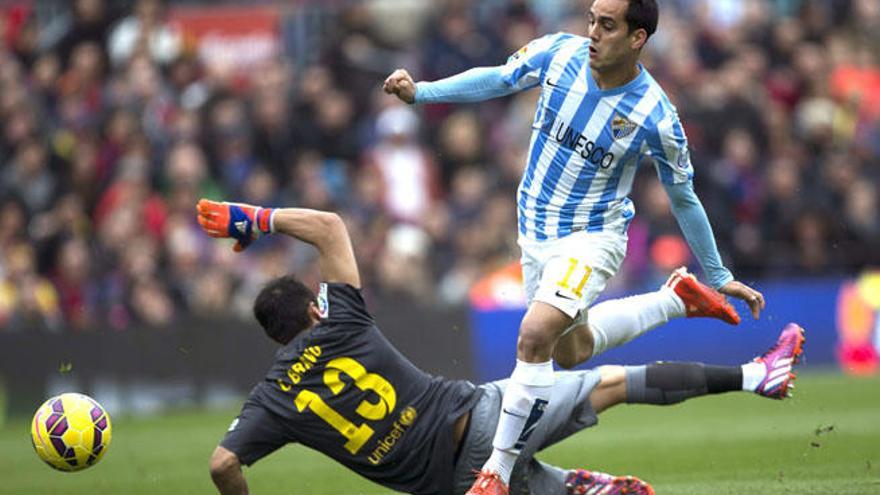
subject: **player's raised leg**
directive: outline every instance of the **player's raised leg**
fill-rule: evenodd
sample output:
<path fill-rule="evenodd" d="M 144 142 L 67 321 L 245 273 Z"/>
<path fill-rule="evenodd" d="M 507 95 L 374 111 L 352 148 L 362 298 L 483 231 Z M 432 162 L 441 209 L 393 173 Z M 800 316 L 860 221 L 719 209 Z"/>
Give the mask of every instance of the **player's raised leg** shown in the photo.
<path fill-rule="evenodd" d="M 700 282 L 683 267 L 676 270 L 658 291 L 624 298 L 605 301 L 589 309 L 589 319 L 583 318 L 560 339 L 554 351 L 554 359 L 562 368 L 571 368 L 609 349 L 620 346 L 653 329 L 677 318 L 705 317 L 719 319 L 734 326 L 741 321 L 736 311 L 721 294 Z"/>
<path fill-rule="evenodd" d="M 805 340 L 804 331 L 799 325 L 791 323 L 783 329 L 774 346 L 764 354 L 739 367 L 705 365 L 701 363 L 658 363 L 642 366 L 606 366 L 599 368 L 601 378 L 596 388 L 591 392 L 589 400 L 595 412 L 599 413 L 613 406 L 624 402 L 661 405 L 672 405 L 694 397 L 737 391 L 745 391 L 773 399 L 783 399 L 791 396 L 796 376 L 791 367 L 800 360 Z M 655 493 L 650 484 L 632 476 L 616 476 L 598 472 L 579 469 L 566 473 L 565 482 L 567 493 L 574 495 L 599 493 L 612 495 L 616 494 L 649 495 Z"/>
<path fill-rule="evenodd" d="M 599 368 L 602 379 L 590 396 L 590 402 L 597 413 L 620 403 L 634 403 L 664 405 L 675 404 L 694 397 L 737 391 L 751 392 L 772 399 L 783 399 L 791 396 L 796 376 L 792 367 L 799 362 L 802 354 L 805 337 L 803 328 L 791 322 L 782 331 L 773 347 L 764 354 L 741 366 L 715 366 L 698 363 L 661 362 L 639 366 L 604 366 Z"/>
<path fill-rule="evenodd" d="M 601 412 L 619 404 L 628 403 L 672 405 L 694 397 L 738 391 L 743 391 L 774 399 L 788 397 L 795 377 L 791 367 L 798 362 L 803 351 L 804 332 L 797 324 L 790 324 L 783 329 L 773 347 L 764 354 L 741 366 L 715 366 L 698 363 L 657 363 L 640 366 L 604 366 L 591 370 L 557 373 L 550 400 L 542 421 L 521 451 L 521 458 L 512 474 L 510 486 L 512 493 L 587 494 L 600 493 L 653 494 L 650 484 L 633 476 L 618 476 L 585 469 L 564 469 L 538 461 L 535 454 L 583 429 L 595 425 Z M 483 385 L 484 393 L 479 403 L 471 412 L 470 427 L 455 468 L 456 493 L 462 493 L 470 483 L 469 472 L 490 455 L 489 441 L 496 430 L 498 413 L 511 384 L 510 379 Z"/>

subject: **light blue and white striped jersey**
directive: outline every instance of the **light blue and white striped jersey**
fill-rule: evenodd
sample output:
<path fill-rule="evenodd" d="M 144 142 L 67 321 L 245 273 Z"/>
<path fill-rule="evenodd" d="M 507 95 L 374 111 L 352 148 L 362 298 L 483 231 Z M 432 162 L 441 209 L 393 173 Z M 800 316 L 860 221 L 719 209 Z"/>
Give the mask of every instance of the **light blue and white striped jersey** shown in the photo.
<path fill-rule="evenodd" d="M 693 174 L 687 141 L 676 110 L 660 86 L 644 67 L 634 80 L 623 86 L 607 90 L 599 89 L 592 77 L 589 65 L 589 38 L 559 32 L 535 40 L 509 58 L 501 70 L 505 83 L 515 91 L 541 86 L 541 92 L 532 126 L 528 163 L 518 190 L 519 233 L 527 238 L 540 241 L 562 237 L 580 230 L 625 232 L 635 213 L 633 204 L 628 198 L 637 168 L 643 156 L 650 155 L 654 159 L 659 177 L 666 185 L 691 181 Z"/>

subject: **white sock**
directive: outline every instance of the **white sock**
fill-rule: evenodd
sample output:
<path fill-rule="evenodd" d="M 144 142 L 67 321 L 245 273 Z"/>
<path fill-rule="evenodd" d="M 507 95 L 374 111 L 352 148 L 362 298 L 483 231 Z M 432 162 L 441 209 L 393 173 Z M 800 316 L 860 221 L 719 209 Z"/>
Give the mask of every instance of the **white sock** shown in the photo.
<path fill-rule="evenodd" d="M 754 362 L 750 362 L 741 366 L 742 370 L 743 380 L 742 389 L 745 391 L 749 391 L 754 392 L 765 377 L 766 373 L 766 368 L 763 363 Z"/>
<path fill-rule="evenodd" d="M 511 477 L 513 467 L 520 454 L 511 451 L 503 450 L 494 447 L 492 453 L 482 469 L 497 473 L 504 482 L 509 485 L 509 481 Z"/>
<path fill-rule="evenodd" d="M 493 452 L 482 468 L 497 473 L 505 483 L 509 483 L 512 470 L 525 441 L 534 429 L 536 423 L 550 399 L 550 393 L 555 379 L 553 371 L 552 361 L 541 363 L 530 363 L 518 360 L 507 386 L 502 401 L 502 409 L 493 442 Z"/>
<path fill-rule="evenodd" d="M 686 316 L 686 309 L 682 300 L 669 288 L 665 286 L 655 292 L 619 299 L 605 301 L 589 309 L 588 314 L 588 323 L 594 338 L 594 346 L 593 357 L 609 349 L 622 345 L 647 332 L 673 319 Z"/>

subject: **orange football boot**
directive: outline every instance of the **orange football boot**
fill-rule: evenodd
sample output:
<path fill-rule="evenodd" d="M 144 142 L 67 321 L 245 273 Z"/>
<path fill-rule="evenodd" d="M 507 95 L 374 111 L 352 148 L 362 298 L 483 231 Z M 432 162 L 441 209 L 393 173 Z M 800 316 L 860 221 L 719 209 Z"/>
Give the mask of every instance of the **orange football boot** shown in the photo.
<path fill-rule="evenodd" d="M 735 309 L 722 294 L 698 281 L 695 276 L 689 273 L 685 267 L 681 267 L 673 272 L 665 285 L 673 290 L 682 300 L 686 309 L 687 318 L 700 317 L 706 317 L 719 319 L 731 325 L 739 325 L 740 317 Z"/>
<path fill-rule="evenodd" d="M 466 495 L 508 495 L 509 491 L 507 484 L 503 482 L 498 474 L 492 471 L 483 470 L 477 474 L 477 478 L 472 486 Z"/>

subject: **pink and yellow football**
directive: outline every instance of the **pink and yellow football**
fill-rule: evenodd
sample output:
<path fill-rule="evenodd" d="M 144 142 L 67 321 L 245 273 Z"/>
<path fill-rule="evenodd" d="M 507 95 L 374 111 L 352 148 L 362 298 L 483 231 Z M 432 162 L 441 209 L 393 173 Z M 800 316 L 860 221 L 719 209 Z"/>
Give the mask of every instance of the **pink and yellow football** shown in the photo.
<path fill-rule="evenodd" d="M 31 432 L 33 445 L 39 457 L 53 468 L 63 471 L 78 471 L 93 466 L 103 457 L 111 441 L 112 429 L 109 415 L 99 403 L 88 396 L 76 393 L 65 393 L 49 399 L 38 408 L 31 424 Z"/>

